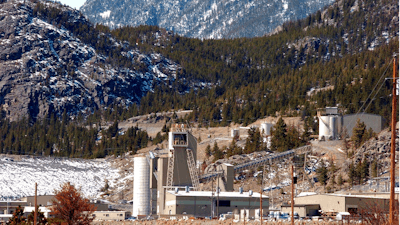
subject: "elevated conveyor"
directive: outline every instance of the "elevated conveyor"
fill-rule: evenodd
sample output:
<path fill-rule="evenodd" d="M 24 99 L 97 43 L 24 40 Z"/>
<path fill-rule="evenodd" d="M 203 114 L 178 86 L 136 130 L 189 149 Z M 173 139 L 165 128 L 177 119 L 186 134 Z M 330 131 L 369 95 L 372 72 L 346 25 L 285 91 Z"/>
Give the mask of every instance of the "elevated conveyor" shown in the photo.
<path fill-rule="evenodd" d="M 266 164 L 271 164 L 282 161 L 284 159 L 288 159 L 296 155 L 301 154 L 312 151 L 312 146 L 307 145 L 307 146 L 300 147 L 296 149 L 291 150 L 270 156 L 267 156 L 257 160 L 252 161 L 237 165 L 234 168 L 234 174 L 239 173 L 245 170 L 249 170 L 257 168 Z M 218 177 L 223 176 L 223 171 L 216 171 L 204 175 L 199 179 L 204 182 L 210 179 Z"/>

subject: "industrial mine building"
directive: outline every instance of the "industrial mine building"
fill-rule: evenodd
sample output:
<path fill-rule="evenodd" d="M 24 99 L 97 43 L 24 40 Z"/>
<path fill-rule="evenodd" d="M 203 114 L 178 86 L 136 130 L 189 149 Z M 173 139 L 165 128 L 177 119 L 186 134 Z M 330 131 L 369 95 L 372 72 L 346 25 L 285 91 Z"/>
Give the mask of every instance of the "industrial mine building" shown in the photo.
<path fill-rule="evenodd" d="M 197 143 L 196 139 L 188 130 L 184 125 L 176 125 L 169 133 L 169 140 L 168 149 L 159 151 L 156 153 L 151 152 L 146 155 L 140 155 L 134 158 L 134 192 L 133 211 L 132 215 L 140 218 L 148 215 L 167 216 L 177 216 L 182 215 L 200 217 L 218 216 L 216 207 L 218 206 L 218 214 L 236 211 L 243 209 L 260 209 L 260 194 L 251 191 L 245 192 L 233 192 L 233 188 L 234 170 L 233 166 L 228 164 L 220 165 L 218 172 L 210 175 L 211 179 L 215 179 L 213 191 L 203 191 L 199 189 L 200 177 L 195 163 L 197 158 Z M 263 209 L 266 215 L 269 208 L 269 197 L 262 195 Z"/>
<path fill-rule="evenodd" d="M 345 131 L 350 138 L 352 135 L 352 131 L 356 124 L 358 119 L 366 125 L 367 129 L 372 128 L 373 132 L 379 133 L 383 128 L 383 119 L 381 116 L 367 113 L 356 114 L 342 115 L 339 111 L 337 107 L 325 107 L 327 108 L 318 110 L 317 114 L 319 121 L 319 140 L 339 139 Z"/>
<path fill-rule="evenodd" d="M 299 216 L 302 217 L 316 216 L 320 214 L 319 211 L 326 213 L 333 213 L 346 212 L 359 213 L 371 211 L 377 207 L 384 212 L 389 212 L 389 193 L 371 193 L 359 195 L 329 194 L 324 194 L 310 193 L 307 195 L 299 196 L 295 197 L 295 203 L 294 207 L 296 212 L 298 212 Z M 291 210 L 290 205 L 283 205 L 281 209 L 283 213 L 284 212 L 290 212 Z M 396 199 L 398 199 L 398 194 L 396 194 Z"/>

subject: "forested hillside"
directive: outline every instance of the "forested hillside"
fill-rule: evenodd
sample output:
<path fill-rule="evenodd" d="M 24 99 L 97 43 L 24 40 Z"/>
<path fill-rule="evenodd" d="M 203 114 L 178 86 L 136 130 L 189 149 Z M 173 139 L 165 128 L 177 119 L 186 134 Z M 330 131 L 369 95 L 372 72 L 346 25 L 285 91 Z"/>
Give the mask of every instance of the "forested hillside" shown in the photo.
<path fill-rule="evenodd" d="M 201 126 L 227 125 L 230 121 L 246 125 L 264 116 L 289 115 L 299 115 L 311 123 L 316 108 L 339 105 L 347 114 L 357 112 L 366 100 L 369 106 L 365 112 L 376 113 L 389 120 L 391 84 L 380 77 L 390 77 L 392 72 L 392 57 L 398 50 L 398 3 L 393 0 L 348 0 L 336 2 L 329 7 L 312 15 L 305 19 L 284 24 L 281 32 L 264 37 L 223 40 L 204 40 L 185 38 L 154 26 L 127 27 L 111 30 L 104 26 L 94 26 L 86 21 L 69 21 L 69 10 L 61 10 L 57 7 L 45 7 L 39 3 L 32 10 L 32 14 L 62 29 L 66 29 L 96 51 L 103 60 L 96 61 L 96 67 L 111 71 L 118 71 L 124 81 L 123 75 L 130 71 L 139 74 L 139 79 L 157 69 L 161 71 L 167 70 L 168 63 L 175 66 L 176 75 L 165 80 L 155 76 L 146 79 L 150 91 L 141 98 L 138 104 L 110 101 L 103 107 L 96 108 L 88 117 L 79 113 L 73 121 L 69 119 L 71 115 L 50 110 L 44 119 L 26 116 L 24 120 L 10 122 L 2 113 L 0 136 L 0 153 L 59 155 L 65 156 L 102 157 L 111 153 L 117 154 L 147 146 L 149 139 L 146 133 L 135 128 L 124 134 L 118 134 L 118 121 L 137 115 L 177 109 L 193 109 L 193 113 L 184 119 L 190 122 L 196 122 Z M 140 88 L 114 82 L 106 91 L 119 90 L 115 93 L 128 93 L 117 88 L 126 88 L 136 93 Z M 72 76 L 78 75 L 77 66 L 72 65 L 62 72 Z M 113 126 L 99 134 L 100 125 L 106 121 L 114 122 Z M 144 53 L 131 58 L 128 53 L 137 51 Z M 110 92 L 110 96 L 116 100 L 121 99 Z M 159 65 L 161 59 L 167 63 Z"/>
<path fill-rule="evenodd" d="M 192 0 L 177 1 L 175 0 L 137 0 L 133 1 L 117 0 L 110 1 L 106 0 L 87 0 L 80 9 L 87 18 L 94 23 L 106 25 L 114 29 L 123 26 L 153 25 L 173 31 L 182 36 L 203 39 L 216 39 L 246 37 L 254 37 L 261 36 L 272 31 L 285 21 L 305 18 L 309 14 L 313 13 L 327 5 L 331 4 L 335 0 L 305 0 L 301 1 L 295 0 L 242 0 L 238 1 Z"/>
<path fill-rule="evenodd" d="M 294 115 L 301 113 L 308 115 L 315 114 L 314 108 L 339 105 L 349 113 L 357 111 L 370 93 L 384 72 L 390 74 L 393 68 L 389 66 L 393 55 L 398 49 L 398 35 L 397 2 L 392 0 L 376 1 L 369 0 L 361 1 L 338 1 L 326 9 L 301 20 L 284 24 L 280 33 L 266 37 L 225 40 L 202 40 L 186 38 L 160 31 L 157 27 L 143 27 L 133 28 L 129 27 L 113 30 L 112 34 L 121 39 L 136 43 L 145 51 L 158 51 L 182 65 L 182 69 L 177 78 L 185 83 L 179 85 L 181 96 L 174 90 L 164 87 L 159 88 L 142 99 L 140 107 L 141 113 L 178 108 L 195 109 L 191 119 L 212 124 L 230 121 L 249 123 L 262 116 L 279 114 Z M 367 112 L 376 113 L 388 118 L 389 105 L 390 83 L 385 83 Z M 187 85 L 194 80 L 215 85 L 211 90 L 190 90 L 183 85 Z M 309 91 L 323 89 L 327 90 L 314 94 Z M 184 95 L 184 91 L 190 92 Z"/>

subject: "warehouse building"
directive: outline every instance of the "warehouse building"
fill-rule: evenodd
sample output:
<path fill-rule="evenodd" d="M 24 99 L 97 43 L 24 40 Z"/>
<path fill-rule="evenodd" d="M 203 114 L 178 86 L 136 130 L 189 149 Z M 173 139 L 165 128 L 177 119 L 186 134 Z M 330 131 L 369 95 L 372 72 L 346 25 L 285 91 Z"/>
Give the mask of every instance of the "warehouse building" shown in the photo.
<path fill-rule="evenodd" d="M 260 209 L 260 193 L 246 192 L 222 192 L 218 193 L 209 191 L 167 191 L 166 194 L 164 215 L 190 215 L 196 217 L 218 216 L 211 214 L 218 212 L 220 214 L 224 214 L 230 212 L 239 211 L 243 209 Z M 263 211 L 268 212 L 269 206 L 269 197 L 262 195 L 262 204 Z"/>
<path fill-rule="evenodd" d="M 97 211 L 93 212 L 92 216 L 95 217 L 94 221 L 121 221 L 126 219 L 131 216 L 131 213 L 127 211 Z"/>
<path fill-rule="evenodd" d="M 295 198 L 295 204 L 300 206 L 303 205 L 319 205 L 321 211 L 326 213 L 327 212 L 342 212 L 359 213 L 367 210 L 371 210 L 377 207 L 385 211 L 389 211 L 389 199 L 385 196 L 375 196 L 353 195 L 327 194 L 312 194 L 314 195 L 301 196 Z"/>

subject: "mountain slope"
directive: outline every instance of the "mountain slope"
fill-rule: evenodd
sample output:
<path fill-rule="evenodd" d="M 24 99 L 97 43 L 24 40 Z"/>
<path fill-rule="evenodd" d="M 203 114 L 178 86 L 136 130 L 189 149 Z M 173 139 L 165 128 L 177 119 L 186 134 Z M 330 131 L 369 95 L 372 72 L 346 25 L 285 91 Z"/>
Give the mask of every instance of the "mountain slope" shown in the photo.
<path fill-rule="evenodd" d="M 390 74 L 393 52 L 398 50 L 398 2 L 393 0 L 351 0 L 334 3 L 325 9 L 298 21 L 293 21 L 283 24 L 281 32 L 267 37 L 243 38 L 224 40 L 201 40 L 176 36 L 155 50 L 180 63 L 185 78 L 189 80 L 197 80 L 219 84 L 209 92 L 174 98 L 162 92 L 151 93 L 141 102 L 152 106 L 146 112 L 162 111 L 175 107 L 195 110 L 190 118 L 207 124 L 226 123 L 230 121 L 247 124 L 255 119 L 267 116 L 286 115 L 313 114 L 316 108 L 338 105 L 346 109 L 348 113 L 357 112 L 366 100 L 371 101 L 368 97 L 382 74 L 386 71 Z M 150 38 L 152 30 L 148 29 L 147 33 L 141 28 L 123 27 L 111 32 L 123 40 L 139 40 L 141 45 L 154 46 L 154 41 Z M 379 114 L 387 118 L 390 107 L 390 97 L 387 93 L 390 88 L 386 87 L 379 92 L 367 112 Z M 315 89 L 327 90 L 311 96 L 306 93 Z"/>
<path fill-rule="evenodd" d="M 173 81 L 180 66 L 159 54 L 144 54 L 127 43 L 122 43 L 114 40 L 108 35 L 95 30 L 91 24 L 76 10 L 53 3 L 34 3 L 30 1 L 10 1 L 0 4 L 0 106 L 5 112 L 7 117 L 13 120 L 28 116 L 35 118 L 54 112 L 60 116 L 64 110 L 70 115 L 76 115 L 80 113 L 90 113 L 97 109 L 106 107 L 113 104 L 129 105 L 135 102 L 139 102 L 140 98 L 153 88 L 155 83 Z"/>
<path fill-rule="evenodd" d="M 103 188 L 107 179 L 110 183 L 110 187 L 114 187 L 119 181 L 120 175 L 120 171 L 117 167 L 113 165 L 113 160 L 107 160 L 103 159 L 91 160 L 41 157 L 20 156 L 19 157 L 0 155 L 0 164 L 2 168 L 0 172 L 0 200 L 3 201 L 25 196 L 34 196 L 34 183 L 38 182 L 38 195 L 47 195 L 54 194 L 55 189 L 60 189 L 60 185 L 66 182 L 70 182 L 78 188 L 80 188 L 85 197 L 92 198 L 99 198 L 101 193 L 101 188 Z"/>
<path fill-rule="evenodd" d="M 207 0 L 203 1 L 195 0 L 176 1 L 170 0 L 144 0 L 134 1 L 118 0 L 114 1 L 100 0 L 89 0 L 79 9 L 94 23 L 100 23 L 114 28 L 122 26 L 155 25 L 175 32 L 183 36 L 205 39 L 214 38 L 218 39 L 225 38 L 250 37 L 262 36 L 272 31 L 278 26 L 289 20 L 295 20 L 307 17 L 306 16 L 319 10 L 335 1 L 332 0 L 303 1 L 293 0 L 243 0 L 237 1 L 227 0 L 223 1 Z"/>

